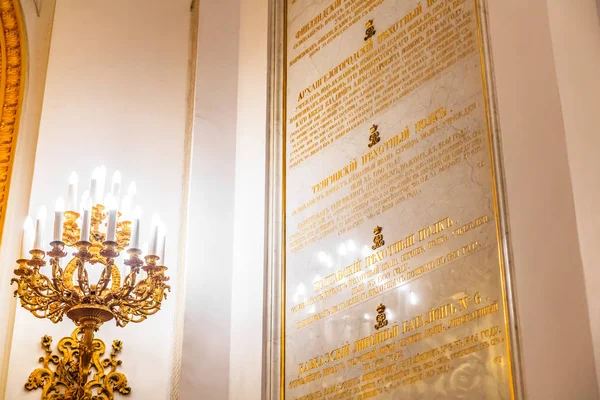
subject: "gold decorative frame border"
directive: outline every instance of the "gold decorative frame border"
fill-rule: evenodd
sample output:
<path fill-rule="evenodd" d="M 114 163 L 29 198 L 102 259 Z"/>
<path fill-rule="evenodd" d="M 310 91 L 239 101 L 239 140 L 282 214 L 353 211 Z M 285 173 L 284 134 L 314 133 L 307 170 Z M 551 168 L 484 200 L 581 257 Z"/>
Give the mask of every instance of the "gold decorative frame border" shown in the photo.
<path fill-rule="evenodd" d="M 20 118 L 24 93 L 26 68 L 23 67 L 26 59 L 25 35 L 23 19 L 19 0 L 0 0 L 0 103 L 2 107 L 0 117 L 0 246 L 2 241 L 2 237 L 10 186 Z"/>

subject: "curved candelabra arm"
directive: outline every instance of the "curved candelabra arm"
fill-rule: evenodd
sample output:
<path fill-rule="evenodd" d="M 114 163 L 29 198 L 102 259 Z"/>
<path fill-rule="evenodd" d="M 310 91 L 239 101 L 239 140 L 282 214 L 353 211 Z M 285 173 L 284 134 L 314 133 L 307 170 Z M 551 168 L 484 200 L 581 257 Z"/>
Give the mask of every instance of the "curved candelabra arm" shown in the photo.
<path fill-rule="evenodd" d="M 164 274 L 168 267 L 155 265 L 159 257 L 151 255 L 145 257 L 146 265 L 142 267 L 143 263 L 139 257 L 140 253 L 136 248 L 130 251 L 130 259 L 125 261 L 126 264 L 131 266 L 132 270 L 125 280 L 121 290 L 114 295 L 109 305 L 111 311 L 115 317 L 118 326 L 122 327 L 126 325 L 130 322 L 139 323 L 160 310 L 162 302 L 167 296 L 166 292 L 171 290 L 170 286 L 165 283 L 169 280 Z M 136 283 L 136 279 L 139 269 L 143 269 L 147 274 L 146 278 Z"/>
<path fill-rule="evenodd" d="M 90 251 L 91 243 L 87 241 L 80 241 L 75 245 L 78 249 L 78 253 L 75 253 L 77 269 L 77 278 L 80 290 L 83 296 L 88 296 L 90 293 L 90 289 L 88 275 L 85 264 L 91 260 L 93 256 Z"/>
<path fill-rule="evenodd" d="M 14 294 L 20 298 L 21 306 L 32 313 L 37 318 L 47 318 L 56 323 L 62 320 L 65 313 L 76 301 L 78 297 L 72 292 L 65 288 L 63 277 L 63 271 L 60 265 L 60 260 L 67 254 L 63 251 L 65 243 L 59 242 L 52 242 L 52 250 L 48 252 L 49 262 L 52 268 L 52 274 L 47 276 L 39 270 L 47 263 L 44 259 L 47 254 L 40 250 L 31 250 L 32 258 L 16 260 L 19 266 L 15 271 L 16 278 L 11 279 L 11 283 L 16 283 L 17 287 Z"/>
<path fill-rule="evenodd" d="M 136 287 L 137 277 L 141 268 L 144 264 L 140 257 L 142 253 L 140 249 L 132 248 L 128 250 L 129 259 L 124 261 L 125 265 L 130 266 L 130 272 L 124 280 L 122 287 L 119 291 L 116 297 L 121 298 L 127 298 Z"/>
<path fill-rule="evenodd" d="M 78 260 L 77 265 L 77 278 L 80 290 L 81 290 L 82 294 L 87 295 L 91 294 L 90 293 L 90 289 L 88 279 L 88 274 L 86 268 L 85 270 L 84 262 L 80 260 Z"/>
<path fill-rule="evenodd" d="M 60 265 L 60 260 L 54 258 L 50 260 L 50 264 L 52 267 L 52 280 L 55 287 L 62 292 L 63 291 L 65 290 L 63 279 L 63 272 L 64 272 Z"/>
<path fill-rule="evenodd" d="M 112 270 L 114 266 L 114 259 L 120 255 L 117 250 L 118 246 L 118 242 L 108 241 L 104 241 L 104 247 L 99 254 L 106 259 L 105 267 L 96 286 L 96 295 L 101 297 L 106 290 L 108 286 L 112 276 Z"/>
<path fill-rule="evenodd" d="M 96 286 L 96 296 L 102 296 L 109 284 L 112 276 L 112 269 L 114 265 L 114 260 L 108 260 L 103 270 Z"/>
<path fill-rule="evenodd" d="M 40 274 L 36 274 L 31 277 L 35 281 L 31 287 L 36 294 L 40 297 L 44 298 L 48 300 L 55 300 L 58 295 L 58 291 L 55 287 L 51 279 L 44 275 Z"/>
<path fill-rule="evenodd" d="M 114 313 L 116 316 L 118 325 L 123 326 L 130 322 L 139 323 L 146 319 L 147 317 L 156 313 L 160 310 L 163 301 L 167 296 L 166 292 L 170 291 L 170 286 L 165 284 L 164 277 L 159 277 L 155 275 L 145 279 L 138 284 L 133 292 L 124 302 L 116 303 Z"/>
<path fill-rule="evenodd" d="M 51 298 L 39 291 L 27 286 L 27 283 L 20 282 L 16 291 L 14 293 L 20 297 L 21 306 L 32 313 L 36 318 L 47 318 L 51 320 L 55 323 L 61 321 L 66 307 L 56 296 Z"/>
<path fill-rule="evenodd" d="M 60 265 L 61 259 L 65 257 L 68 254 L 64 251 L 65 243 L 61 241 L 55 241 L 51 243 L 52 249 L 47 255 L 51 257 L 50 260 L 50 264 L 52 268 L 52 282 L 55 289 L 59 292 L 64 292 L 65 288 L 63 280 L 63 270 Z"/>

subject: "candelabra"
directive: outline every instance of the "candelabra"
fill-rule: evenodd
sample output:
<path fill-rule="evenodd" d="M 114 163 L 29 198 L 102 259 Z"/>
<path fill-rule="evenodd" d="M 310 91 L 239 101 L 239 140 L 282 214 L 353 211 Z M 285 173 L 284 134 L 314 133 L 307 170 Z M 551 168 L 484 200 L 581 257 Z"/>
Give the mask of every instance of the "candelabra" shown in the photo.
<path fill-rule="evenodd" d="M 19 295 L 21 306 L 38 318 L 46 318 L 55 323 L 62 321 L 65 315 L 75 323 L 76 329 L 69 341 L 72 351 L 66 352 L 58 345 L 64 357 L 50 356 L 49 349 L 51 338 L 45 336 L 42 343 L 48 355 L 44 362 L 44 368 L 40 368 L 32 373 L 25 387 L 30 390 L 43 387 L 42 399 L 72 400 L 113 399 L 114 390 L 127 395 L 130 390 L 123 374 L 116 373 L 114 368 L 122 363 L 115 358 L 122 345 L 121 341 L 115 341 L 110 359 L 99 362 L 99 355 L 104 352 L 104 344 L 93 335 L 102 324 L 113 319 L 122 328 L 130 322 L 138 323 L 158 312 L 169 288 L 165 274 L 167 267 L 161 264 L 161 258 L 157 255 L 158 223 L 153 224 L 151 252 L 142 259 L 142 252 L 139 248 L 139 214 L 132 221 L 117 213 L 115 205 L 107 207 L 101 204 L 90 207 L 90 198 L 83 202 L 83 216 L 79 224 L 80 214 L 74 211 L 56 211 L 54 237 L 47 252 L 39 248 L 39 233 L 36 233 L 36 245 L 29 251 L 30 257 L 17 260 L 18 267 L 14 272 L 16 276 L 11 282 L 17 284 L 15 296 Z M 116 261 L 126 248 L 129 257 L 123 263 L 130 268 L 123 278 Z M 106 375 L 103 368 L 111 365 L 113 370 Z M 97 370 L 94 379 L 89 380 L 91 369 Z M 56 371 L 50 371 L 49 362 L 56 364 Z M 95 284 L 90 277 L 94 274 L 99 277 Z M 48 263 L 52 271 L 43 272 Z M 42 229 L 38 217 L 38 231 Z M 74 250 L 69 258 L 68 249 Z"/>

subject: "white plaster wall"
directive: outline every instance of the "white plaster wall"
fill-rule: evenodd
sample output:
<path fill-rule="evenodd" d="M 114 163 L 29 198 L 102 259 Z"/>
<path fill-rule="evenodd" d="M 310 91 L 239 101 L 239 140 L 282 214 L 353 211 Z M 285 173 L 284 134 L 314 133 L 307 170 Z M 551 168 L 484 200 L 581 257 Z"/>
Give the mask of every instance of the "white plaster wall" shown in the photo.
<path fill-rule="evenodd" d="M 600 68 L 600 21 L 597 17 L 596 3 L 592 0 L 581 0 L 574 2 L 567 2 L 559 0 L 548 0 L 548 5 L 557 75 L 566 136 L 581 251 L 584 266 L 591 326 L 598 379 L 600 379 L 600 226 L 600 158 L 597 153 L 600 146 L 600 129 L 597 117 L 600 104 L 600 79 L 598 75 Z"/>
<path fill-rule="evenodd" d="M 181 368 L 181 379 L 178 392 L 180 400 L 197 400 L 199 392 L 205 400 L 227 400 L 229 393 L 229 368 L 233 262 L 232 239 L 234 228 L 234 200 L 236 161 L 236 148 L 239 21 L 239 0 L 223 0 L 219 1 L 198 1 L 199 12 L 195 107 L 190 185 L 190 207 L 188 224 L 185 308 Z"/>
<path fill-rule="evenodd" d="M 265 246 L 266 224 L 267 129 L 268 51 L 268 25 L 269 0 L 240 0 L 240 17 L 239 58 L 235 185 L 235 202 L 234 207 L 232 307 L 229 399 L 258 400 L 262 398 L 266 378 L 263 374 L 264 328 L 266 250 Z"/>
<path fill-rule="evenodd" d="M 22 10 L 27 36 L 21 40 L 26 45 L 27 59 L 24 65 L 26 69 L 25 92 L 13 168 L 13 172 L 0 254 L 0 399 L 4 399 L 4 391 L 6 384 L 16 304 L 13 294 L 14 288 L 8 284 L 13 275 L 14 261 L 18 258 L 21 238 L 19 233 L 28 210 L 36 147 L 42 106 L 55 1 L 47 0 L 38 17 L 33 1 L 23 1 Z"/>
<path fill-rule="evenodd" d="M 175 278 L 182 185 L 186 108 L 189 25 L 189 0 L 160 1 L 156 0 L 59 0 L 57 4 L 32 189 L 31 209 L 35 211 L 41 203 L 52 207 L 56 196 L 66 195 L 66 184 L 69 173 L 74 168 L 82 173 L 82 187 L 87 184 L 92 168 L 104 163 L 112 174 L 115 168 L 122 171 L 126 185 L 133 178 L 139 186 L 136 199 L 145 211 L 145 228 L 149 228 L 149 217 L 157 211 L 167 223 L 169 236 L 167 259 L 171 275 Z M 132 324 L 120 330 L 111 321 L 101 329 L 99 337 L 108 343 L 117 338 L 124 340 L 123 368 L 133 389 L 131 399 L 167 399 L 172 366 L 171 359 L 176 294 L 165 302 L 161 312 L 139 325 Z M 55 326 L 47 320 L 38 320 L 20 308 L 17 312 L 6 399 L 39 399 L 40 393 L 25 393 L 23 387 L 28 375 L 37 365 L 37 359 L 42 353 L 39 341 L 43 333 L 51 334 L 56 340 L 70 333 L 73 327 L 69 320 Z"/>
<path fill-rule="evenodd" d="M 522 344 L 522 354 L 527 398 L 531 400 L 598 399 L 598 392 L 585 289 L 584 274 L 580 253 L 567 151 L 567 146 L 556 74 L 547 4 L 546 0 L 506 0 L 489 2 L 492 43 L 495 64 L 509 209 Z M 580 2 L 563 2 L 566 7 Z"/>

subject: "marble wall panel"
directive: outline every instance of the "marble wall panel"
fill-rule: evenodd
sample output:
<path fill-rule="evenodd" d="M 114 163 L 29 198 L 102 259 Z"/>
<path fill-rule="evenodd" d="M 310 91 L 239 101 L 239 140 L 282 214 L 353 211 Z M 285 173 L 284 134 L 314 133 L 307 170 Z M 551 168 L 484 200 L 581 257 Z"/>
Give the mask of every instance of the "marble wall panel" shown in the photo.
<path fill-rule="evenodd" d="M 283 394 L 290 399 L 362 399 L 366 398 L 449 399 L 505 399 L 514 397 L 511 341 L 503 247 L 495 182 L 489 90 L 484 63 L 485 26 L 477 0 L 288 1 L 286 13 L 284 197 L 285 237 L 283 379 Z"/>

